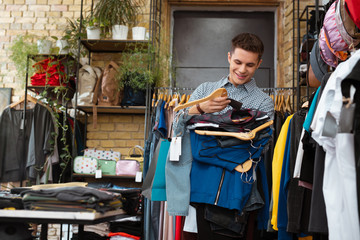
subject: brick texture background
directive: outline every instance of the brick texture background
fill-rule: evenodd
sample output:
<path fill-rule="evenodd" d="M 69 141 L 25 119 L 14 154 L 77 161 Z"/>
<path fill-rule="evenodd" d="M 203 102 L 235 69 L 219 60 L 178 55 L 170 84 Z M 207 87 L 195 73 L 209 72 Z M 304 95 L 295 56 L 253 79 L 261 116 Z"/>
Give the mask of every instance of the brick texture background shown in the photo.
<path fill-rule="evenodd" d="M 11 43 L 18 35 L 33 34 L 40 37 L 45 36 L 54 36 L 61 37 L 66 26 L 66 17 L 73 19 L 80 17 L 80 8 L 81 0 L 0 0 L 0 88 L 12 88 L 12 102 L 18 101 L 20 97 L 24 94 L 24 79 L 18 79 L 16 76 L 16 70 L 14 65 L 9 58 L 10 53 L 8 50 Z M 120 151 L 122 155 L 127 155 L 129 148 L 135 145 L 143 145 L 144 127 L 144 115 L 104 115 L 98 114 L 97 125 L 97 129 L 93 128 L 91 116 L 88 119 L 87 147 L 92 147 L 100 149 Z M 278 14 L 277 18 L 278 24 L 278 30 L 277 35 L 278 41 L 277 66 L 277 77 L 276 75 L 277 86 L 284 87 L 291 87 L 293 75 L 292 73 L 293 59 L 293 31 L 297 31 L 297 25 L 293 29 L 293 7 L 292 0 L 279 0 Z M 97 66 L 104 67 L 108 60 L 119 60 L 119 55 L 99 54 L 94 54 L 92 64 Z M 49 228 L 50 239 L 59 239 L 58 234 L 58 228 Z M 314 0 L 300 0 L 300 9 L 302 9 L 308 4 L 313 4 Z M 149 18 L 149 0 L 147 4 L 143 17 L 145 20 Z M 91 0 L 83 0 L 85 10 L 89 10 L 91 5 Z M 164 24 L 169 24 L 168 18 Z"/>

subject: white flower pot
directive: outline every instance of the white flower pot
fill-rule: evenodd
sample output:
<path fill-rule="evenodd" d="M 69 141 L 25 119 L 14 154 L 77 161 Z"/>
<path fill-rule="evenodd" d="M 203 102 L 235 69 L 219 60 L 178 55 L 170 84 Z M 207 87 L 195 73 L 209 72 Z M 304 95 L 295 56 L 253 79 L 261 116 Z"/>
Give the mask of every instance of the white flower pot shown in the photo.
<path fill-rule="evenodd" d="M 132 30 L 132 36 L 133 40 L 145 40 L 145 38 L 146 28 L 144 27 L 133 27 Z"/>
<path fill-rule="evenodd" d="M 48 40 L 37 40 L 37 45 L 38 53 L 41 54 L 49 54 L 51 53 L 52 41 Z"/>
<path fill-rule="evenodd" d="M 56 43 L 56 47 L 60 48 L 59 49 L 59 54 L 68 54 L 69 52 L 69 44 L 67 40 L 57 40 Z"/>
<path fill-rule="evenodd" d="M 100 34 L 101 32 L 99 27 L 88 27 L 86 28 L 87 32 L 87 39 L 100 39 Z"/>
<path fill-rule="evenodd" d="M 127 39 L 128 31 L 128 26 L 122 25 L 114 25 L 112 28 L 112 38 L 115 40 L 125 40 Z"/>

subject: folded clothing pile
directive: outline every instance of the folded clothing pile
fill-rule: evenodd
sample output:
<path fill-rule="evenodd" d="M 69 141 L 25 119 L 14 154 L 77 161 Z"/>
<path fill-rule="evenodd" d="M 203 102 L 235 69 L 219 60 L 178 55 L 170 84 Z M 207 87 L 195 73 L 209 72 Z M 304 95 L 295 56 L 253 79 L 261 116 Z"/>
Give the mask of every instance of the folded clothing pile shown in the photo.
<path fill-rule="evenodd" d="M 122 208 L 121 194 L 87 187 L 63 187 L 47 189 L 33 190 L 24 191 L 21 194 L 25 209 L 32 210 L 57 211 L 69 211 L 92 212 L 104 212 Z"/>
<path fill-rule="evenodd" d="M 65 85 L 64 82 L 66 80 L 65 67 L 59 60 L 48 58 L 34 64 L 33 66 L 36 70 L 36 72 L 31 78 L 31 84 L 34 86 L 46 86 L 44 85 L 56 86 Z"/>
<path fill-rule="evenodd" d="M 23 205 L 21 196 L 18 194 L 13 194 L 8 191 L 0 191 L 0 209 L 10 209 L 8 208 L 17 209 L 23 209 Z"/>

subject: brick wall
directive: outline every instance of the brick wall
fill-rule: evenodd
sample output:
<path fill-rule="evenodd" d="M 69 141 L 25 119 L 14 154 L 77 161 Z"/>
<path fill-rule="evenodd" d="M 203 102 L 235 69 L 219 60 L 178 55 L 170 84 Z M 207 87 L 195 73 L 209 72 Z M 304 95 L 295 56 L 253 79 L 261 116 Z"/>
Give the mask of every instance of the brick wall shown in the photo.
<path fill-rule="evenodd" d="M 104 149 L 110 149 L 121 152 L 122 155 L 127 155 L 130 148 L 136 145 L 144 146 L 144 127 L 145 117 L 142 115 L 99 115 L 98 113 L 96 128 L 94 128 L 93 121 L 92 117 L 89 118 L 87 130 L 87 147 L 91 148 Z"/>

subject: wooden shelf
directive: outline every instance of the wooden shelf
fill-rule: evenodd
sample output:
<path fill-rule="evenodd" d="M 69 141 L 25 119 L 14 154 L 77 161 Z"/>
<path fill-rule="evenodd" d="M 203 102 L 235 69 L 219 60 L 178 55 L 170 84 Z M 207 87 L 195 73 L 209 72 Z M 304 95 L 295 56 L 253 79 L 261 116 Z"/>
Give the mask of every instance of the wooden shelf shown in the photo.
<path fill-rule="evenodd" d="M 141 48 L 145 48 L 149 45 L 147 40 L 92 40 L 84 39 L 80 41 L 89 51 L 94 52 L 102 53 L 115 52 L 122 52 L 127 49 L 127 48 L 132 49 L 136 46 L 143 47 Z"/>
<path fill-rule="evenodd" d="M 123 179 L 135 179 L 135 176 L 130 176 L 132 175 L 127 176 L 123 176 L 109 175 L 102 175 L 102 178 L 106 178 Z M 95 174 L 83 174 L 73 173 L 73 177 L 90 178 L 94 178 L 95 180 Z M 99 179 L 101 179 L 100 177 Z"/>
<path fill-rule="evenodd" d="M 131 106 L 127 107 L 119 106 L 96 106 L 97 110 L 97 113 L 113 113 L 132 114 L 145 114 L 146 107 L 144 106 Z M 81 106 L 77 106 L 77 109 L 87 113 L 92 113 L 93 111 L 93 105 L 86 106 L 80 105 Z"/>

